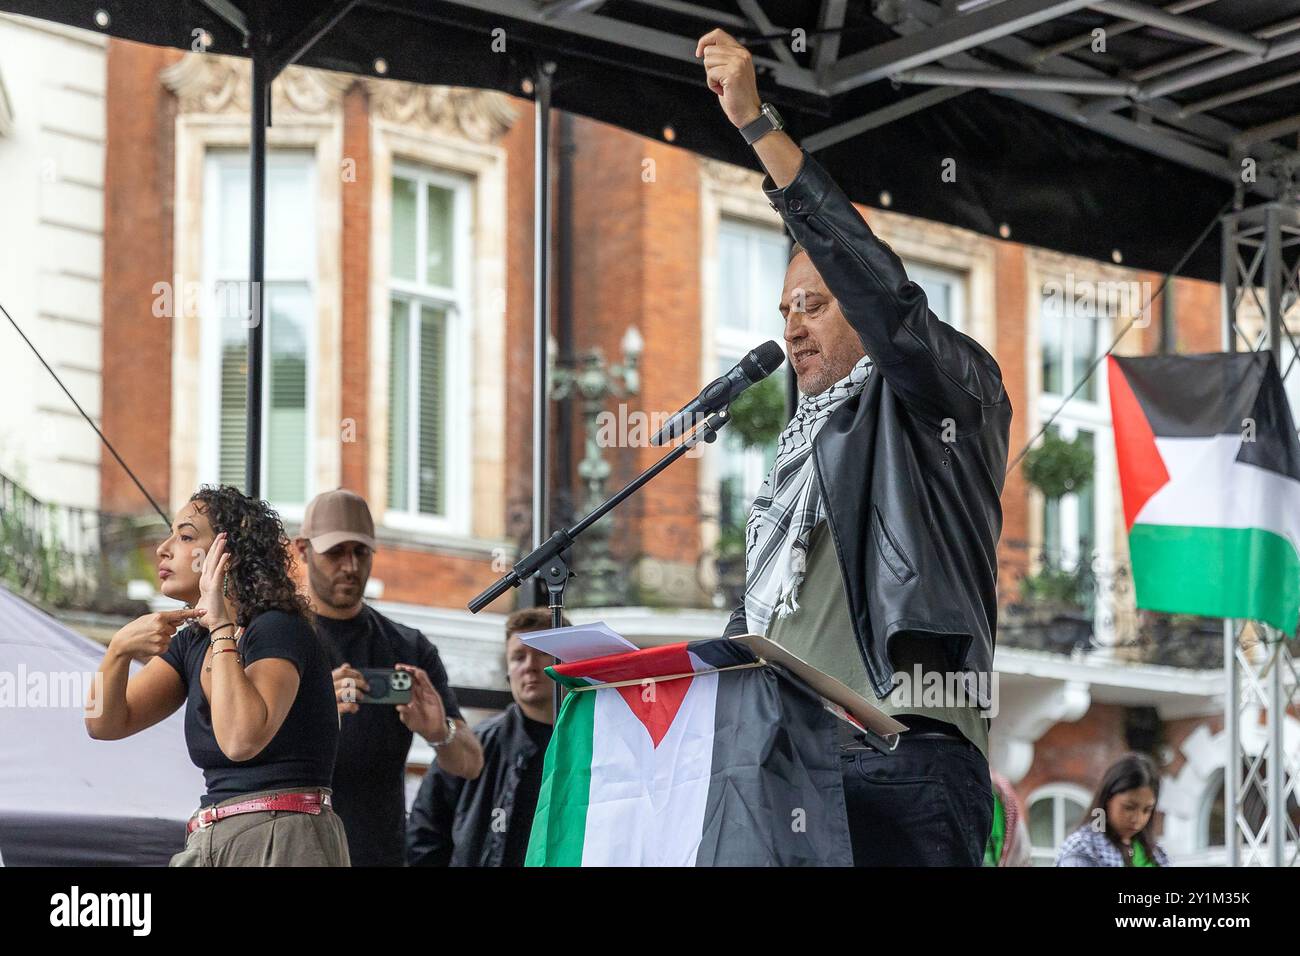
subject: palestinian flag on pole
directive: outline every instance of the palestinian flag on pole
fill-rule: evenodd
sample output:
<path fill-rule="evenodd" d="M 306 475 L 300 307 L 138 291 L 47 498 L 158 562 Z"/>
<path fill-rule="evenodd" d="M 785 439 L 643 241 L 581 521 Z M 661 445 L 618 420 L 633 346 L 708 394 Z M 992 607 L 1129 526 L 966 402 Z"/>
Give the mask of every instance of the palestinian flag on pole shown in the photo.
<path fill-rule="evenodd" d="M 1293 636 L 1300 616 L 1300 446 L 1277 368 L 1268 353 L 1220 354 L 1109 359 L 1109 385 L 1121 486 L 1138 607 L 1165 612 L 1260 620 Z"/>
<path fill-rule="evenodd" d="M 545 759 L 542 783 L 526 861 L 528 866 L 850 865 L 852 861 L 836 738 L 836 720 L 817 695 L 781 669 L 758 661 L 747 647 L 731 640 L 717 639 L 647 649 L 553 666 L 547 672 L 569 688 Z"/>

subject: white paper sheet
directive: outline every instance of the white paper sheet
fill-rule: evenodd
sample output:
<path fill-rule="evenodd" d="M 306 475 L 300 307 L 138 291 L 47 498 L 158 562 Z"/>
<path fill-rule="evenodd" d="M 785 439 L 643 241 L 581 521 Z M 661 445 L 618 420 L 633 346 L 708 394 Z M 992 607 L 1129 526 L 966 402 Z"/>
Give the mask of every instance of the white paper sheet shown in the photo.
<path fill-rule="evenodd" d="M 637 650 L 637 646 L 620 635 L 603 622 L 525 633 L 520 635 L 521 643 L 553 656 L 564 662 L 583 660 Z"/>

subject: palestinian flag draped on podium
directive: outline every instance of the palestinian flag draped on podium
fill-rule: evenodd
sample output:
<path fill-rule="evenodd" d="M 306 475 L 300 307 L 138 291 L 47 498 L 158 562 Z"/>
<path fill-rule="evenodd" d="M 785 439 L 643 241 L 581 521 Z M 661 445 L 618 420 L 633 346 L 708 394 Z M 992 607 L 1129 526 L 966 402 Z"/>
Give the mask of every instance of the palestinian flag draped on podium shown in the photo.
<path fill-rule="evenodd" d="M 1157 611 L 1259 620 L 1294 636 L 1300 616 L 1300 446 L 1281 379 L 1270 354 L 1253 352 L 1109 359 L 1109 385 L 1123 503 L 1138 607 Z"/>
<path fill-rule="evenodd" d="M 547 671 L 568 688 L 545 759 L 542 783 L 526 861 L 529 866 L 591 866 L 848 865 L 852 863 L 837 745 L 837 717 L 826 708 L 820 696 L 782 668 L 760 661 L 748 647 L 733 640 L 718 639 L 668 645 L 556 665 Z"/>

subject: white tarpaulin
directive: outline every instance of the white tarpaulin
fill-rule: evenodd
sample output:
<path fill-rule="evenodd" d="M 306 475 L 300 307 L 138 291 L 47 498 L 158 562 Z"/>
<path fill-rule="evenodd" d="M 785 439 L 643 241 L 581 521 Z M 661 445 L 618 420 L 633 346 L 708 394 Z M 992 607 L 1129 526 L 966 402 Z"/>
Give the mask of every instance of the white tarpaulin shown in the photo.
<path fill-rule="evenodd" d="M 202 775 L 189 759 L 183 736 L 183 709 L 144 732 L 122 741 L 94 741 L 87 735 L 83 720 L 85 695 L 105 649 L 0 587 L 0 852 L 5 864 L 162 864 L 184 845 L 184 822 L 195 808 L 204 789 Z"/>

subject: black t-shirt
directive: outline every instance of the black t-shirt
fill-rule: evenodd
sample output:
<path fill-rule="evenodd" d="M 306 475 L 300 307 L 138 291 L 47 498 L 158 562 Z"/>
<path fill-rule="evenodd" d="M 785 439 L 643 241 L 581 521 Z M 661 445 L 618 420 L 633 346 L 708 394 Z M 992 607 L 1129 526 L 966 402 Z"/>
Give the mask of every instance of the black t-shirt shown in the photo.
<path fill-rule="evenodd" d="M 413 734 L 401 721 L 395 706 L 361 703 L 357 714 L 343 714 L 334 779 L 334 807 L 344 823 L 353 866 L 400 866 L 405 864 L 405 768 Z M 351 619 L 341 620 L 317 616 L 317 629 L 335 668 L 346 662 L 354 668 L 392 668 L 397 662 L 423 668 L 441 697 L 448 717 L 460 720 L 461 713 L 438 652 L 420 631 L 393 623 L 365 605 L 360 613 Z"/>
<path fill-rule="evenodd" d="M 515 792 L 503 855 L 503 865 L 509 867 L 520 867 L 524 866 L 534 816 L 541 786 L 545 755 L 553 730 L 553 725 L 533 720 L 521 714 L 526 732 L 538 749 L 533 758 L 524 766 Z"/>
<path fill-rule="evenodd" d="M 293 663 L 301 677 L 298 693 L 278 732 L 260 753 L 247 761 L 233 762 L 221 751 L 213 732 L 210 706 L 201 686 L 201 671 L 209 642 L 209 631 L 194 623 L 178 632 L 161 658 L 176 669 L 187 689 L 185 736 L 191 760 L 203 771 L 208 791 L 200 802 L 205 806 L 256 791 L 293 787 L 330 787 L 339 733 L 339 722 L 328 661 L 309 623 L 300 616 L 274 610 L 261 613 L 251 622 L 237 644 L 245 667 L 266 658 L 281 658 Z"/>

